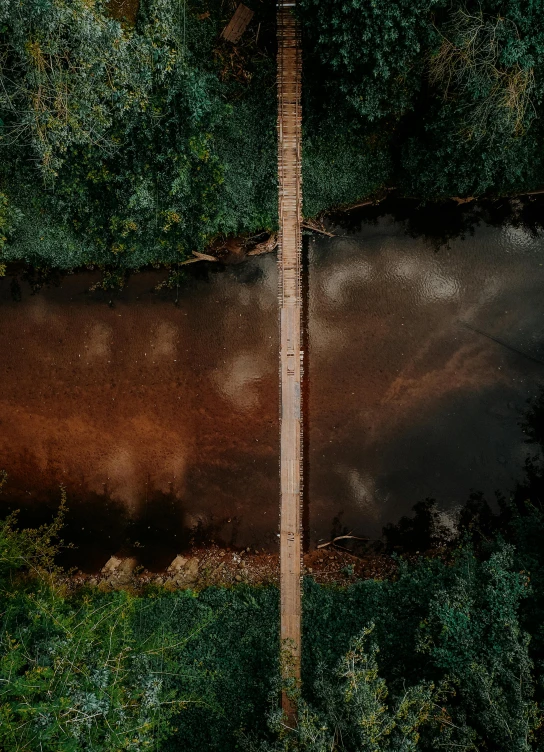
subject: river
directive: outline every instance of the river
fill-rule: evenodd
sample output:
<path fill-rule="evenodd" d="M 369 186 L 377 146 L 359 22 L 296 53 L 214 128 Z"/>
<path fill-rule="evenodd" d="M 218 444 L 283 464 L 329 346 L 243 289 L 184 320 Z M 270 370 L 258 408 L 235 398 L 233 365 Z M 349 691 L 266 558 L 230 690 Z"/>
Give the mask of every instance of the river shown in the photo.
<path fill-rule="evenodd" d="M 64 537 L 78 546 L 68 559 L 90 572 L 115 553 L 136 553 L 144 566 L 157 570 L 190 545 L 212 541 L 231 547 L 276 548 L 278 526 L 278 363 L 276 258 L 267 254 L 233 265 L 196 264 L 179 289 L 156 289 L 166 275 L 161 269 L 134 274 L 121 292 L 89 291 L 101 276 L 96 270 L 67 275 L 35 292 L 23 274 L 0 279 L 0 465 L 9 475 L 0 500 L 3 513 L 20 508 L 22 523 L 48 520 L 65 487 L 70 508 Z M 484 224 L 438 247 L 390 214 L 370 217 L 363 211 L 350 227 L 334 226 L 335 238 L 312 236 L 307 243 L 307 355 L 305 365 L 306 536 L 309 547 L 340 533 L 378 537 L 385 522 L 396 521 L 419 500 L 434 496 L 447 517 L 475 491 L 508 493 L 522 473 L 528 448 L 519 424 L 528 403 L 544 382 L 544 243 L 542 237 L 510 224 L 500 227 Z"/>

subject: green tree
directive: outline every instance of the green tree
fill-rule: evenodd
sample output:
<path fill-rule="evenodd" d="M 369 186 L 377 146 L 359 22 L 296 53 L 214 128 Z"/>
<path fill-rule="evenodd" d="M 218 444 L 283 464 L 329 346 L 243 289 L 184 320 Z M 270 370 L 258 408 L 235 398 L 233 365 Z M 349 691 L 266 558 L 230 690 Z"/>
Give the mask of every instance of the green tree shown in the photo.
<path fill-rule="evenodd" d="M 264 750 L 303 750 L 307 752 L 346 752 L 353 749 L 362 752 L 407 752 L 418 748 L 420 729 L 435 713 L 437 693 L 432 683 L 423 683 L 407 687 L 399 699 L 389 701 L 386 683 L 379 675 L 377 659 L 378 647 L 374 644 L 368 645 L 368 639 L 374 629 L 370 624 L 353 640 L 349 650 L 341 659 L 331 675 L 322 671 L 314 687 L 320 704 L 314 708 L 299 697 L 297 727 L 290 729 L 280 712 L 272 713 L 270 719 L 271 730 L 280 738 L 273 744 L 260 746 Z"/>

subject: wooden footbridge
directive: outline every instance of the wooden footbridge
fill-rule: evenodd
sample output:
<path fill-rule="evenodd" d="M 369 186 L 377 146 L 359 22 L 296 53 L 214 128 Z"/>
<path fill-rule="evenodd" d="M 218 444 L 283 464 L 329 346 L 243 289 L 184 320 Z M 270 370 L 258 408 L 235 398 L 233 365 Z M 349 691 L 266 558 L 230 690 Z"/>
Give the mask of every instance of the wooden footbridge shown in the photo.
<path fill-rule="evenodd" d="M 302 551 L 301 528 L 302 482 L 302 422 L 301 385 L 303 373 L 301 267 L 301 77 L 301 57 L 298 26 L 293 12 L 296 3 L 280 0 L 278 4 L 277 26 L 278 42 L 278 157 L 279 209 L 278 259 L 280 319 L 280 519 L 281 635 L 284 663 L 284 674 L 300 681 L 301 629 L 301 571 Z M 293 716 L 293 709 L 285 694 L 282 702 L 289 716 Z"/>

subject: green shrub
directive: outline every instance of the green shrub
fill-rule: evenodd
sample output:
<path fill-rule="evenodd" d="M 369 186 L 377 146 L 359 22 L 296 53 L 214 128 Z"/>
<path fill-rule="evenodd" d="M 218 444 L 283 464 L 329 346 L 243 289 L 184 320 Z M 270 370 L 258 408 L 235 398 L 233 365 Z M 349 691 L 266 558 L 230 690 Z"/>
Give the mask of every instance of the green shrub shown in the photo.
<path fill-rule="evenodd" d="M 93 587 L 70 594 L 53 559 L 62 544 L 58 538 L 62 523 L 64 502 L 55 521 L 36 530 L 17 530 L 13 516 L 0 525 L 0 747 L 4 752 L 33 750 L 78 752 L 83 750 L 216 749 L 234 748 L 240 729 L 257 727 L 264 716 L 270 681 L 276 670 L 278 647 L 276 589 L 241 587 L 235 590 L 211 588 L 199 595 L 190 591 L 151 590 L 140 597 L 127 591 L 105 592 Z"/>
<path fill-rule="evenodd" d="M 202 19 L 202 5 L 170 0 L 143 0 L 135 29 L 109 17 L 105 0 L 68 2 L 60 0 L 22 6 L 10 0 L 0 0 L 0 44 L 4 87 L 0 87 L 1 139 L 6 157 L 0 175 L 0 187 L 8 188 L 18 206 L 24 206 L 28 221 L 3 254 L 7 260 L 20 258 L 66 268 L 86 263 L 108 263 L 132 268 L 156 261 L 168 263 L 184 260 L 194 250 L 203 249 L 214 235 L 273 226 L 276 221 L 275 165 L 273 67 L 257 50 L 249 50 L 243 63 L 248 73 L 245 84 L 221 75 L 219 4 L 212 4 L 212 15 Z"/>
<path fill-rule="evenodd" d="M 452 196 L 506 195 L 540 187 L 544 182 L 544 167 L 541 154 L 544 82 L 544 5 L 542 0 L 492 0 L 448 3 L 430 0 L 413 3 L 397 2 L 337 2 L 333 0 L 303 0 L 297 5 L 304 35 L 306 141 L 310 146 L 307 158 L 314 159 L 315 143 L 321 144 L 323 123 L 334 122 L 335 132 L 327 131 L 329 145 L 321 148 L 318 170 L 306 168 L 309 174 L 330 172 L 335 179 L 335 163 L 342 162 L 345 187 L 341 201 L 346 204 L 362 198 L 361 185 L 369 186 L 365 195 L 370 196 L 377 175 L 405 195 L 432 200 Z M 308 207 L 318 206 L 313 195 L 325 197 L 320 208 L 336 202 L 324 182 L 313 184 L 312 178 L 304 185 L 310 196 Z M 381 164 L 391 165 L 382 173 L 372 161 L 374 143 L 380 143 Z M 345 145 L 347 135 L 349 143 L 359 143 L 358 157 L 350 162 L 351 149 Z"/>
<path fill-rule="evenodd" d="M 0 253 L 2 252 L 8 242 L 8 240 L 15 231 L 23 216 L 19 210 L 11 204 L 6 194 L 0 192 Z"/>

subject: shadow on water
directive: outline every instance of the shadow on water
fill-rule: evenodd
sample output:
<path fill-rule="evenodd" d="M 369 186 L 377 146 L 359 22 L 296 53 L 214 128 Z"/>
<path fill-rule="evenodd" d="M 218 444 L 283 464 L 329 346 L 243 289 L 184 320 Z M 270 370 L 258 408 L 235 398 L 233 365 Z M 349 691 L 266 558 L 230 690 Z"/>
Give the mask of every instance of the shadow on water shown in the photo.
<path fill-rule="evenodd" d="M 186 550 L 191 546 L 209 543 L 221 527 L 217 525 L 205 525 L 201 522 L 195 527 L 189 527 L 186 523 L 186 516 L 177 498 L 171 495 L 154 493 L 136 514 L 132 514 L 123 503 L 114 500 L 107 496 L 87 492 L 82 499 L 73 494 L 69 499 L 61 535 L 65 545 L 58 557 L 58 563 L 66 569 L 76 568 L 87 573 L 98 572 L 112 555 L 124 557 L 135 556 L 140 565 L 152 571 L 163 571 L 180 551 Z M 22 528 L 35 527 L 50 523 L 57 513 L 59 502 L 51 497 L 45 501 L 9 503 L 9 480 L 4 494 L 6 498 L 2 506 L 2 515 L 17 511 L 17 525 Z"/>
<path fill-rule="evenodd" d="M 477 547 L 489 545 L 490 541 L 499 533 L 508 538 L 508 528 L 514 517 L 522 518 L 532 509 L 544 511 L 544 387 L 541 387 L 537 396 L 529 401 L 529 406 L 518 424 L 525 437 L 525 444 L 531 447 L 525 458 L 523 475 L 512 488 L 496 492 L 495 498 L 490 500 L 480 491 L 473 491 L 454 517 L 448 517 L 440 512 L 439 503 L 436 499 L 426 499 L 414 505 L 411 515 L 402 517 L 396 524 L 390 523 L 383 528 L 383 543 L 386 551 L 402 553 L 423 553 L 439 548 L 455 545 L 459 541 L 468 539 Z"/>
<path fill-rule="evenodd" d="M 503 541 L 509 541 L 512 533 L 519 534 L 523 529 L 523 518 L 544 512 L 544 386 L 530 403 L 519 424 L 521 430 L 526 437 L 525 443 L 532 448 L 525 457 L 522 476 L 511 488 L 495 492 L 494 498 L 490 499 L 481 491 L 472 491 L 467 500 L 461 503 L 453 514 L 444 514 L 439 499 L 427 498 L 416 502 L 409 515 L 402 515 L 397 522 L 391 522 L 383 527 L 381 536 L 374 539 L 351 536 L 347 527 L 342 524 L 342 514 L 335 518 L 331 530 L 331 540 L 338 539 L 331 548 L 348 551 L 355 556 L 365 557 L 377 553 L 384 553 L 403 555 L 443 555 L 449 551 L 454 551 L 459 545 L 468 543 L 480 552 L 491 551 L 498 534 Z"/>
<path fill-rule="evenodd" d="M 536 238 L 542 235 L 544 228 L 544 195 L 530 195 L 492 200 L 471 201 L 460 204 L 453 200 L 447 200 L 439 203 L 425 202 L 414 199 L 401 199 L 391 195 L 378 204 L 366 206 L 343 212 L 334 212 L 328 215 L 330 222 L 347 234 L 356 234 L 371 226 L 376 226 L 381 218 L 389 216 L 398 224 L 409 237 L 422 239 L 437 251 L 456 239 L 463 239 L 473 236 L 477 228 L 483 225 L 499 228 L 510 226 L 517 229 L 521 229 Z"/>
<path fill-rule="evenodd" d="M 68 502 L 68 510 L 64 519 L 61 537 L 66 547 L 60 553 L 58 563 L 68 569 L 75 567 L 87 572 L 94 572 L 101 568 L 110 556 L 124 546 L 127 521 L 127 510 L 123 505 L 100 495 L 87 493 L 83 499 L 70 498 Z M 60 500 L 60 488 L 58 494 L 51 494 L 45 499 L 22 500 L 16 501 L 10 500 L 9 477 L 2 498 L 2 516 L 17 511 L 17 525 L 22 528 L 35 527 L 51 523 L 58 511 Z"/>

